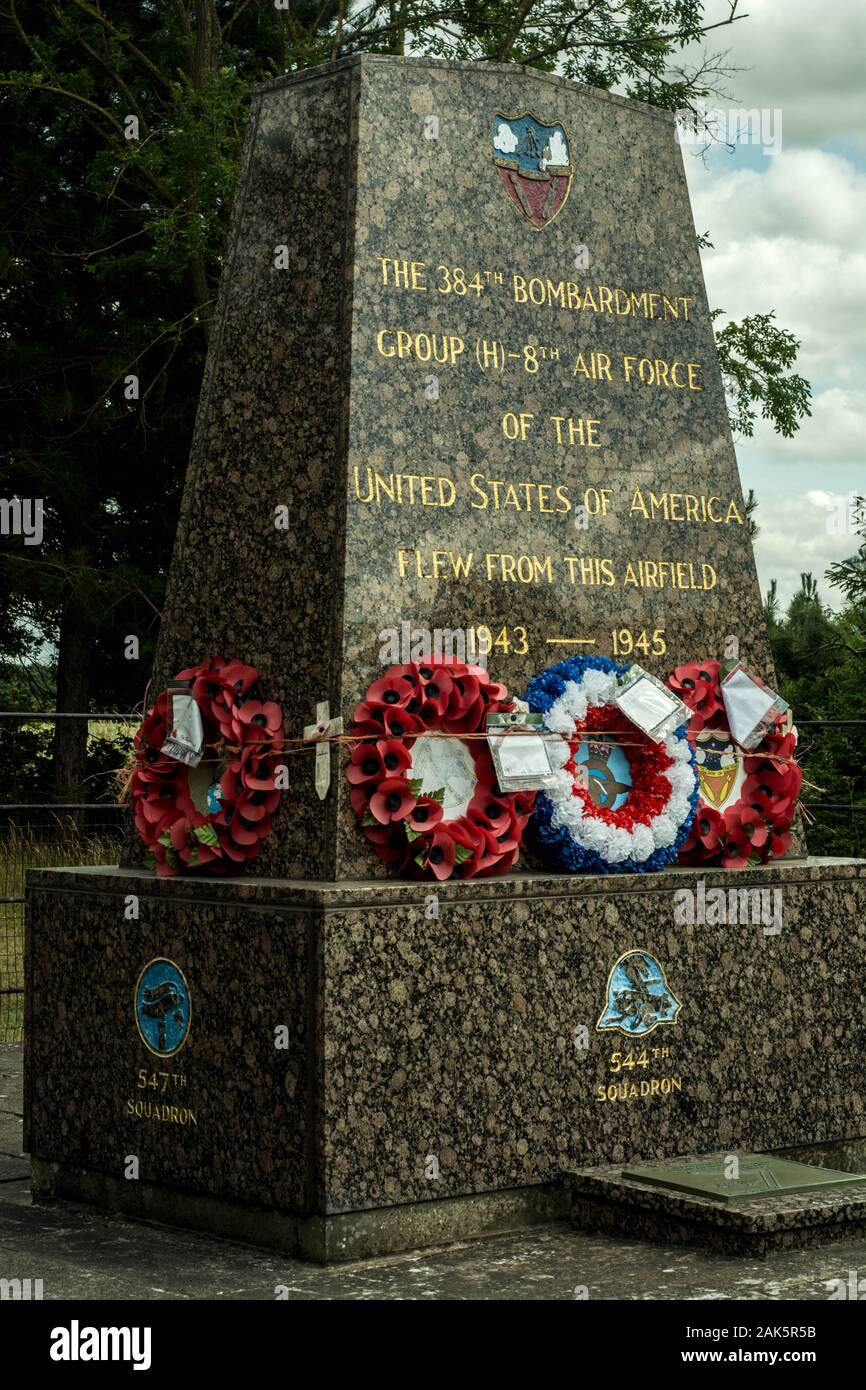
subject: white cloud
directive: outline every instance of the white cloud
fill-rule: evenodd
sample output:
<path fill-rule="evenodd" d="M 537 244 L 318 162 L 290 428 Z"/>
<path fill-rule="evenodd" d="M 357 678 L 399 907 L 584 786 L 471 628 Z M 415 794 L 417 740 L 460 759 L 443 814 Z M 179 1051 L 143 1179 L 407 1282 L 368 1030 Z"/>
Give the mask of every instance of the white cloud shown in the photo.
<path fill-rule="evenodd" d="M 866 7 L 861 0 L 833 0 L 817 9 L 812 0 L 763 0 L 748 7 L 748 16 L 730 26 L 713 32 L 687 52 L 691 62 L 703 51 L 728 53 L 727 63 L 742 69 L 727 82 L 739 106 L 782 110 L 784 147 L 799 144 L 819 144 L 834 137 L 847 136 L 866 142 L 866 103 L 863 99 L 863 72 L 866 49 Z M 728 0 L 711 0 L 706 9 L 707 23 L 722 20 L 728 12 Z"/>
<path fill-rule="evenodd" d="M 769 162 L 765 173 L 743 168 L 712 177 L 697 160 L 685 157 L 696 224 L 700 231 L 708 230 L 714 247 L 703 255 L 710 305 L 722 307 L 731 318 L 775 309 L 779 324 L 793 331 L 802 343 L 800 370 L 828 381 L 843 381 L 847 364 L 864 351 L 863 325 L 866 320 L 866 255 L 862 243 L 862 229 L 866 222 L 866 174 L 840 156 L 820 151 L 790 151 Z"/>
<path fill-rule="evenodd" d="M 761 591 L 765 595 L 772 579 L 777 579 L 779 598 L 784 608 L 799 587 L 801 572 L 811 572 L 817 581 L 822 599 L 832 607 L 838 609 L 845 605 L 843 596 L 824 579 L 824 572 L 831 563 L 844 559 L 855 552 L 859 544 L 859 537 L 851 531 L 839 531 L 839 520 L 847 508 L 848 497 L 817 489 L 813 489 L 797 495 L 773 494 L 760 497 L 756 518 L 760 531 L 754 547 Z"/>
<path fill-rule="evenodd" d="M 736 154 L 718 153 L 709 173 L 699 159 L 689 155 L 685 162 L 694 196 L 699 198 L 728 240 L 738 232 L 766 236 L 784 234 L 794 240 L 827 242 L 842 249 L 854 250 L 861 243 L 863 222 L 866 215 L 866 174 L 841 155 L 819 150 L 787 150 L 777 157 L 764 156 L 759 170 L 736 166 Z"/>
<path fill-rule="evenodd" d="M 758 422 L 754 438 L 736 446 L 742 483 L 757 492 L 760 535 L 754 547 L 763 591 L 775 577 L 784 603 L 799 588 L 801 572 L 812 571 L 825 601 L 838 608 L 844 600 L 823 578 L 827 566 L 854 553 L 861 541 L 856 534 L 833 529 L 834 510 L 852 492 L 866 493 L 866 253 L 863 232 L 866 222 L 866 102 L 863 98 L 863 55 L 866 50 L 866 4 L 861 0 L 836 0 L 816 11 L 813 0 L 760 0 L 742 21 L 709 34 L 686 55 L 693 62 L 701 53 L 728 50 L 726 62 L 742 70 L 727 82 L 734 107 L 782 112 L 782 152 L 771 158 L 747 143 L 731 154 L 723 147 L 712 148 L 704 164 L 685 147 L 683 155 L 698 232 L 708 231 L 715 248 L 702 253 L 710 305 L 734 319 L 775 310 L 777 323 L 802 342 L 795 369 L 813 383 L 812 413 L 791 441 L 781 438 L 766 422 Z M 704 19 L 710 24 L 726 17 L 729 0 L 708 0 Z M 714 96 L 708 106 L 727 106 Z"/>
<path fill-rule="evenodd" d="M 793 439 L 787 440 L 775 433 L 769 425 L 764 425 L 758 440 L 763 456 L 789 464 L 811 463 L 819 474 L 822 464 L 852 465 L 851 487 L 866 491 L 866 391 L 830 388 L 816 396 L 812 405 L 812 416 L 804 421 Z"/>
<path fill-rule="evenodd" d="M 564 167 L 569 165 L 569 153 L 567 143 L 563 134 L 556 129 L 549 139 L 547 148 L 548 158 L 542 158 L 540 162 L 542 170 L 546 168 L 548 164 Z"/>
<path fill-rule="evenodd" d="M 795 369 L 813 384 L 812 416 L 804 420 L 793 438 L 787 441 L 762 420 L 757 424 L 754 438 L 737 446 L 742 481 L 763 499 L 764 524 L 781 489 L 790 497 L 818 487 L 837 492 L 866 491 L 866 340 L 866 262 L 861 229 L 866 223 L 866 174 L 841 156 L 820 150 L 789 150 L 762 165 L 762 172 L 717 161 L 709 170 L 689 156 L 685 157 L 697 228 L 709 231 L 715 249 L 702 253 L 710 303 L 732 318 L 774 310 L 778 325 L 794 333 L 801 345 Z M 779 563 L 788 566 L 797 587 L 801 567 L 820 571 L 840 556 L 838 540 L 827 550 L 824 540 L 812 538 L 809 564 L 793 563 L 783 544 L 777 548 Z"/>
<path fill-rule="evenodd" d="M 502 153 L 507 154 L 513 153 L 517 148 L 518 142 L 518 138 L 511 128 L 504 122 L 500 122 L 499 126 L 493 141 L 494 147 Z"/>

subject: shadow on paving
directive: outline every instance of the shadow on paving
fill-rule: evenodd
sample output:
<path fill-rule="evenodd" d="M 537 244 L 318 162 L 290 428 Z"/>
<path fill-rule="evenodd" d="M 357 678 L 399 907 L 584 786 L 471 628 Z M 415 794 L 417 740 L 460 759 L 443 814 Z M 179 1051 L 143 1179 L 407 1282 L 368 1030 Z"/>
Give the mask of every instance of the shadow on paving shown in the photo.
<path fill-rule="evenodd" d="M 684 1249 L 582 1235 L 561 1225 L 502 1235 L 431 1251 L 324 1268 L 223 1241 L 113 1217 L 75 1204 L 31 1203 L 26 1162 L 21 1160 L 21 1048 L 0 1048 L 0 1278 L 42 1279 L 45 1299 L 122 1299 L 329 1300 L 569 1300 L 584 1298 L 599 1300 L 825 1300 L 830 1280 L 847 1280 L 851 1270 L 866 1270 L 866 1243 L 839 1244 L 808 1251 L 777 1252 L 764 1260 L 746 1261 Z"/>

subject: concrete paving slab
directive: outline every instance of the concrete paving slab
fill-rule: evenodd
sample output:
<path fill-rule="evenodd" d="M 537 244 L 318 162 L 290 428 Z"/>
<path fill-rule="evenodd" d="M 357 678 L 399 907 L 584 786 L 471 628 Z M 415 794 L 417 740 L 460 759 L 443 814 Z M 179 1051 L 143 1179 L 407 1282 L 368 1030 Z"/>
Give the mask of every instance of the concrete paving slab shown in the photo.
<path fill-rule="evenodd" d="M 0 1151 L 0 1183 L 11 1181 L 18 1181 L 30 1178 L 30 1163 L 28 1158 L 24 1156 L 11 1156 Z"/>
<path fill-rule="evenodd" d="M 829 1246 L 819 1250 L 778 1253 L 762 1260 L 734 1259 L 702 1252 L 582 1235 L 562 1225 L 500 1236 L 442 1249 L 342 1266 L 313 1266 L 227 1242 L 119 1219 L 74 1204 L 32 1204 L 26 1182 L 0 1184 L 0 1277 L 42 1278 L 45 1299 L 276 1300 L 376 1300 L 541 1301 L 582 1299 L 673 1300 L 826 1300 L 833 1280 L 848 1281 L 851 1271 L 866 1271 L 866 1243 Z"/>

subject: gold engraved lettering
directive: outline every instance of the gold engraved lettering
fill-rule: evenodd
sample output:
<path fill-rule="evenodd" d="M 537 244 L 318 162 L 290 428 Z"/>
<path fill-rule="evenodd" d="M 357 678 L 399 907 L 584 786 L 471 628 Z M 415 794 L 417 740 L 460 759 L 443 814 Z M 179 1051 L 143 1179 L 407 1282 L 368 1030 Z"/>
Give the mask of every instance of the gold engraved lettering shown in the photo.
<path fill-rule="evenodd" d="M 705 562 L 700 563 L 689 561 L 657 561 L 640 559 L 626 564 L 623 580 L 624 587 L 669 589 L 708 591 L 716 587 L 718 580 L 717 573 L 713 566 Z"/>
<path fill-rule="evenodd" d="M 592 351 L 589 355 L 590 359 L 588 367 L 583 353 L 578 353 L 573 370 L 572 375 L 582 374 L 587 380 L 604 380 L 611 382 L 611 359 L 608 354 L 598 351 Z"/>
<path fill-rule="evenodd" d="M 605 557 L 581 557 L 566 555 L 564 558 L 569 570 L 569 580 L 572 585 L 580 584 L 586 587 L 591 586 L 609 587 L 616 585 L 616 577 L 612 561 Z"/>
<path fill-rule="evenodd" d="M 422 274 L 425 267 L 425 262 L 408 261 L 381 256 L 378 259 L 382 269 L 382 284 L 404 289 L 409 288 L 418 291 L 426 291 L 427 287 L 423 281 Z"/>
<path fill-rule="evenodd" d="M 552 563 L 550 555 L 543 558 L 533 555 L 522 554 L 517 556 L 506 553 L 493 552 L 485 554 L 486 577 L 490 581 L 497 579 L 503 582 L 538 583 L 545 581 L 549 584 L 553 583 Z"/>
<path fill-rule="evenodd" d="M 518 440 L 525 441 L 531 429 L 534 418 L 534 412 L 507 412 L 502 418 L 501 425 L 503 433 L 509 440 Z"/>
<path fill-rule="evenodd" d="M 596 1088 L 596 1097 L 599 1102 L 608 1102 L 613 1103 L 623 1101 L 628 1102 L 638 1098 L 649 1098 L 673 1094 L 682 1090 L 682 1081 L 680 1077 L 672 1076 L 660 1078 L 642 1078 L 639 1084 L 633 1081 L 621 1080 L 605 1085 L 600 1083 Z"/>
<path fill-rule="evenodd" d="M 197 1113 L 191 1108 L 183 1106 L 175 1106 L 150 1100 L 139 1099 L 134 1101 L 128 1098 L 126 1106 L 126 1114 L 141 1120 L 198 1127 Z"/>
<path fill-rule="evenodd" d="M 613 315 L 642 317 L 648 320 L 674 318 L 688 320 L 693 297 L 680 295 L 671 296 L 655 290 L 638 290 L 602 285 L 590 286 L 571 281 L 554 281 L 549 278 L 530 277 L 514 272 L 512 276 L 512 295 L 514 303 Z"/>
<path fill-rule="evenodd" d="M 712 496 L 663 492 L 658 495 L 651 491 L 646 492 L 636 486 L 629 511 L 640 514 L 646 520 L 663 520 L 667 522 L 694 522 L 703 524 L 709 523 L 729 525 L 733 522 L 744 524 L 742 516 L 735 500 L 731 498 L 726 504 L 717 494 Z"/>
<path fill-rule="evenodd" d="M 670 387 L 699 391 L 703 389 L 700 378 L 701 364 L 690 362 L 675 361 L 671 363 L 664 359 L 639 358 L 634 354 L 623 355 L 622 362 L 624 378 L 627 384 L 637 381 L 644 385 Z"/>
<path fill-rule="evenodd" d="M 384 327 L 376 335 L 376 347 L 382 357 L 404 359 L 413 357 L 417 362 L 455 365 L 465 348 L 464 338 L 456 334 L 419 332 L 413 333 L 400 328 Z"/>
<path fill-rule="evenodd" d="M 398 547 L 397 554 L 397 564 L 400 577 L 405 578 L 412 570 L 417 579 L 430 579 L 467 578 L 472 570 L 473 558 L 472 551 L 465 555 L 445 550 L 432 550 L 427 558 L 421 549 L 410 550 Z"/>
<path fill-rule="evenodd" d="M 557 443 L 581 447 L 602 447 L 598 436 L 598 427 L 601 422 L 597 419 L 593 419 L 561 417 L 550 417 L 555 429 Z"/>
<path fill-rule="evenodd" d="M 572 507 L 566 485 L 528 481 L 506 484 L 503 480 L 486 478 L 482 473 L 474 473 L 468 481 L 475 499 L 470 501 L 471 509 L 497 511 L 506 507 L 511 507 L 518 511 L 563 514 L 571 511 Z M 554 497 L 558 505 L 552 505 Z"/>

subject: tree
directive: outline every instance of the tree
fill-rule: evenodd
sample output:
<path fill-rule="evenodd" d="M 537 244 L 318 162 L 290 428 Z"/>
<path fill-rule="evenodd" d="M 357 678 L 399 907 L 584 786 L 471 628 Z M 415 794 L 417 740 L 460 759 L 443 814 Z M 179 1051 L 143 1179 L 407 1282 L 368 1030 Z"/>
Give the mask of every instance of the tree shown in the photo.
<path fill-rule="evenodd" d="M 758 405 L 764 419 L 770 420 L 775 431 L 786 437 L 793 437 L 804 416 L 810 416 L 811 386 L 805 379 L 792 371 L 801 344 L 791 333 L 776 326 L 774 312 L 746 316 L 741 323 L 730 322 L 716 332 L 716 346 L 727 397 L 732 431 L 736 437 L 753 437 Z M 697 236 L 700 249 L 713 248 L 707 232 Z M 714 322 L 723 315 L 724 309 L 715 309 L 710 314 Z"/>
<path fill-rule="evenodd" d="M 251 87 L 276 75 L 357 52 L 417 53 L 485 62 L 520 62 L 678 111 L 716 94 L 730 69 L 712 53 L 690 67 L 676 64 L 686 46 L 741 20 L 736 0 L 718 23 L 706 21 L 703 0 L 510 0 L 375 0 L 354 4 L 339 0 L 90 0 L 7 0 L 0 21 L 8 65 L 0 76 L 0 114 L 8 248 L 1 260 L 0 330 L 7 345 L 2 372 L 5 447 L 0 459 L 3 493 L 46 498 L 45 542 L 29 550 L 11 537 L 0 548 L 0 638 L 5 656 L 27 663 L 50 643 L 56 650 L 56 698 L 59 709 L 86 710 L 96 702 L 131 705 L 141 696 L 170 552 Z M 726 326 L 719 338 L 732 373 L 784 434 L 794 428 L 802 389 L 791 384 L 792 342 L 780 329 Z M 60 721 L 55 738 L 55 786 L 58 799 L 78 800 L 85 750 L 85 721 Z M 125 659 L 128 634 L 140 638 L 139 661 Z"/>
<path fill-rule="evenodd" d="M 802 798 L 811 812 L 807 833 L 811 853 L 841 854 L 862 853 L 862 808 L 866 800 L 866 767 L 864 763 L 862 731 L 866 721 L 866 608 L 863 588 L 848 595 L 849 602 L 840 614 L 823 603 L 815 577 L 806 571 L 783 616 L 780 611 L 775 580 L 771 583 L 765 602 L 768 630 L 781 693 L 791 703 L 796 724 L 802 725 L 798 753 L 806 777 Z M 848 561 L 827 571 L 835 584 L 837 571 L 846 576 Z M 851 807 L 850 811 L 834 811 L 826 806 Z"/>
<path fill-rule="evenodd" d="M 825 574 L 832 585 L 841 589 L 851 606 L 866 610 L 866 499 L 857 496 L 854 500 L 854 514 L 859 520 L 859 534 L 864 538 L 856 554 L 843 561 L 831 565 Z"/>
<path fill-rule="evenodd" d="M 720 364 L 728 398 L 732 429 L 735 435 L 752 438 L 759 405 L 763 418 L 771 421 L 776 432 L 792 438 L 804 416 L 810 416 L 811 387 L 804 378 L 790 371 L 797 357 L 800 343 L 791 333 L 774 326 L 775 314 L 771 312 L 746 317 L 741 323 L 729 322 L 715 334 Z M 723 310 L 715 309 L 712 314 L 714 320 L 722 314 Z"/>

